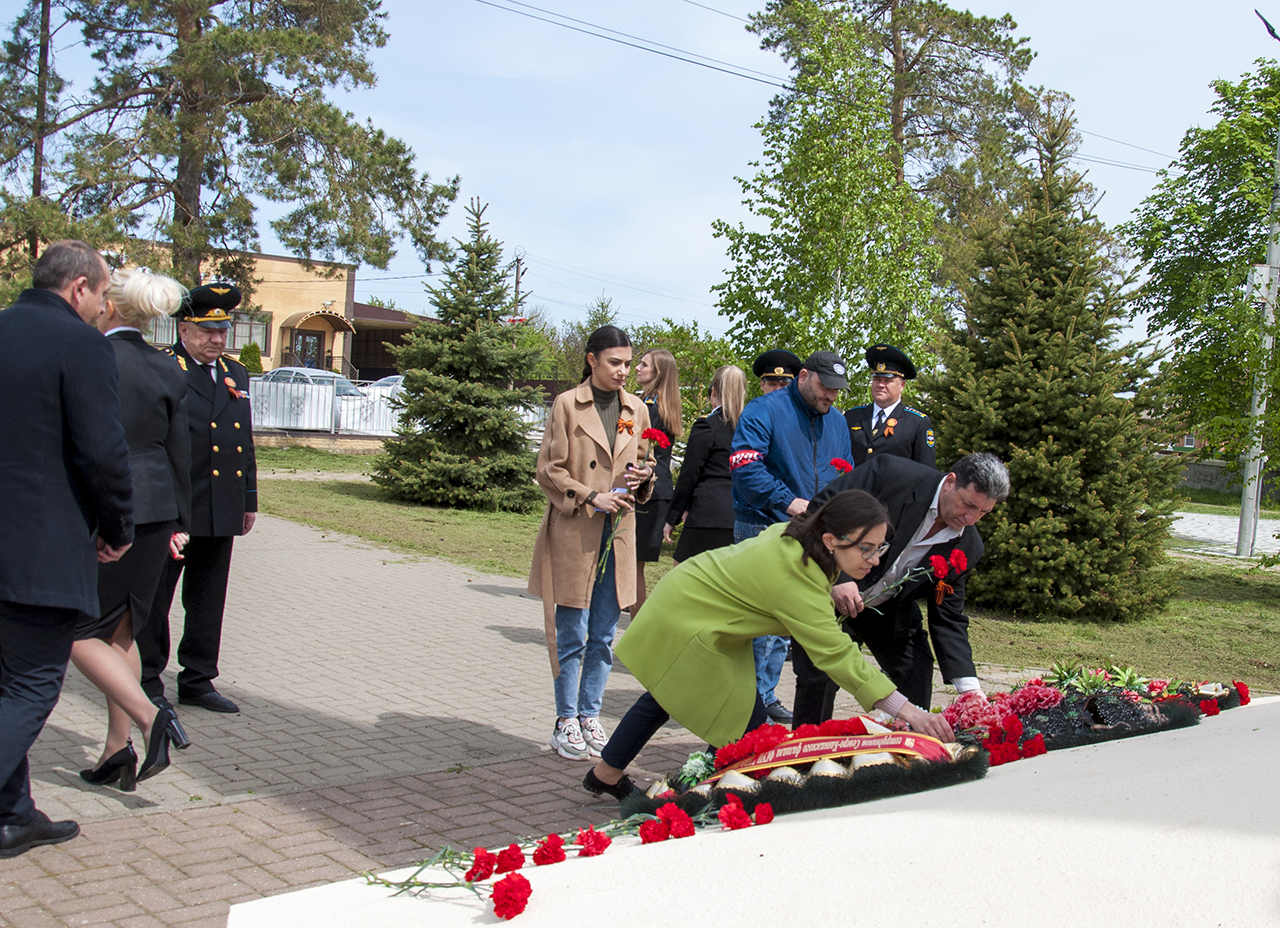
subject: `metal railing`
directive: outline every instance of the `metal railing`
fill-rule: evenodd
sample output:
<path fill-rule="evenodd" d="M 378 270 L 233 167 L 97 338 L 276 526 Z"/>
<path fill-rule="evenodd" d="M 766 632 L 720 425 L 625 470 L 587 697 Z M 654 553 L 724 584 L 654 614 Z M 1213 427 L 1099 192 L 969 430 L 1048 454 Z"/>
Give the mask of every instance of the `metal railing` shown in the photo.
<path fill-rule="evenodd" d="M 255 428 L 326 431 L 332 433 L 379 436 L 395 435 L 401 412 L 391 405 L 392 396 L 400 391 L 396 388 L 340 381 L 335 378 L 308 383 L 265 381 L 259 377 L 249 381 Z"/>
<path fill-rule="evenodd" d="M 402 393 L 400 385 L 376 384 L 327 378 L 308 373 L 309 382 L 276 382 L 257 377 L 250 379 L 250 394 L 254 428 L 323 431 L 328 433 L 388 437 L 397 434 L 401 412 L 391 401 Z M 548 412 L 544 406 L 521 414 L 532 432 L 540 433 Z"/>

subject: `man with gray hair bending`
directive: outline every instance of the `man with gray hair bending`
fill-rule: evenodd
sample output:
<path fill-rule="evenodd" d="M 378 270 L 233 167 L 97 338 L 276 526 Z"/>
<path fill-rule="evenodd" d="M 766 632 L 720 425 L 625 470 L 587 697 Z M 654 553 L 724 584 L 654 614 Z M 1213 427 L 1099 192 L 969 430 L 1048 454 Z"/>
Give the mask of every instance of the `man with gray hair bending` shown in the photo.
<path fill-rule="evenodd" d="M 859 583 L 845 577 L 833 587 L 832 597 L 850 635 L 868 647 L 884 672 L 910 702 L 927 709 L 931 705 L 934 652 L 944 679 L 960 692 L 981 691 L 968 638 L 968 619 L 964 612 L 966 577 L 981 557 L 985 546 L 975 524 L 1010 494 L 1007 468 L 992 454 L 978 453 L 961 458 L 947 474 L 902 457 L 883 455 L 830 482 L 810 503 L 811 510 L 839 491 L 862 488 L 887 506 L 895 531 L 877 566 Z M 793 725 L 816 723 L 831 718 L 836 687 L 793 643 L 793 666 L 797 680 Z M 924 597 L 930 624 L 926 635 L 918 602 Z"/>

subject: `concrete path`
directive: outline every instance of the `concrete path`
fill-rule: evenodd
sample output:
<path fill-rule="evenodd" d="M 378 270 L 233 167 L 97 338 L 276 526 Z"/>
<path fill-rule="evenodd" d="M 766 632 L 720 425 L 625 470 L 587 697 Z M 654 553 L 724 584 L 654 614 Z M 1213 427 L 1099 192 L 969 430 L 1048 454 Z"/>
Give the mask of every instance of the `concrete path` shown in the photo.
<path fill-rule="evenodd" d="M 1234 556 L 1236 551 L 1239 517 L 1193 513 L 1178 512 L 1171 532 L 1175 538 L 1195 543 L 1192 549 L 1206 553 Z M 1255 548 L 1256 554 L 1274 554 L 1280 552 L 1280 540 L 1276 537 L 1280 532 L 1280 520 L 1270 519 L 1258 519 Z"/>
<path fill-rule="evenodd" d="M 81 838 L 0 863 L 0 925 L 22 928 L 83 925 L 152 928 L 163 925 L 224 926 L 229 904 L 423 859 L 443 843 L 461 846 L 506 844 L 513 838 L 609 820 L 617 804 L 593 800 L 579 785 L 587 765 L 560 759 L 545 745 L 555 719 L 539 602 L 525 596 L 523 580 L 489 575 L 437 560 L 419 559 L 264 515 L 250 535 L 236 542 L 218 687 L 243 708 L 238 717 L 179 707 L 195 746 L 174 756 L 175 766 L 130 794 L 86 785 L 76 776 L 100 751 L 106 721 L 99 694 L 72 668 L 62 698 L 31 755 L 33 786 L 38 806 L 54 818 L 74 818 L 83 825 Z M 642 770 L 668 772 L 701 743 L 672 725 L 637 760 Z M 603 721 L 611 727 L 642 689 L 617 665 L 605 697 Z M 1013 682 L 1023 673 L 985 667 L 988 683 Z M 786 670 L 780 693 L 789 704 L 794 677 Z M 852 714 L 857 705 L 842 693 L 837 713 Z"/>

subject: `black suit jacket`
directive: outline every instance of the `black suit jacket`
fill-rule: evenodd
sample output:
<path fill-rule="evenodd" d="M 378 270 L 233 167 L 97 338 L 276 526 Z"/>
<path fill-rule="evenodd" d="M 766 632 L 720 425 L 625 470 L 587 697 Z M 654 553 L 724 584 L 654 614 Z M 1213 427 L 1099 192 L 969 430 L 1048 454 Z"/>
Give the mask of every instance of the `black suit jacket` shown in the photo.
<path fill-rule="evenodd" d="M 698 419 L 691 430 L 666 521 L 673 526 L 679 523 L 681 514 L 688 511 L 685 526 L 696 528 L 734 528 L 734 517 L 729 458 L 734 429 L 723 417 L 719 409 L 708 416 Z"/>
<path fill-rule="evenodd" d="M 244 513 L 257 511 L 256 459 L 251 430 L 251 406 L 248 372 L 238 361 L 225 355 L 215 360 L 216 380 L 188 354 L 180 341 L 167 351 L 174 355 L 185 372 L 191 460 L 191 535 L 202 537 L 243 535 Z"/>
<path fill-rule="evenodd" d="M 932 468 L 936 466 L 936 440 L 930 417 L 900 402 L 879 432 L 873 431 L 875 408 L 874 403 L 849 409 L 845 414 L 850 430 L 853 465 L 860 465 L 877 455 L 894 455 L 907 458 Z M 887 434 L 892 429 L 893 434 Z"/>
<path fill-rule="evenodd" d="M 649 444 L 655 459 L 655 481 L 650 500 L 655 501 L 671 500 L 673 492 L 673 483 L 671 473 L 671 465 L 674 437 L 668 430 L 659 412 L 657 403 L 654 397 L 644 399 L 650 419 L 650 427 L 661 430 L 673 444 L 664 449 L 655 442 Z"/>
<path fill-rule="evenodd" d="M 926 599 L 930 633 L 939 668 L 945 680 L 976 675 L 968 634 L 968 619 L 964 612 L 966 576 L 981 559 L 985 547 L 976 526 L 968 526 L 959 538 L 937 544 L 930 549 L 921 564 L 927 566 L 932 555 L 948 558 L 955 547 L 965 552 L 968 569 L 958 572 L 953 569 L 945 582 L 951 587 L 939 604 L 936 600 L 936 582 L 931 573 L 904 584 L 893 598 L 877 606 L 879 614 L 868 609 L 847 622 L 856 637 L 862 628 L 882 637 L 885 623 L 890 621 L 894 638 L 905 639 L 922 626 L 918 600 Z M 829 483 L 810 503 L 811 512 L 833 495 L 847 489 L 864 489 L 887 507 L 895 531 L 888 552 L 859 585 L 864 590 L 874 584 L 897 559 L 926 516 L 935 493 L 945 475 L 932 468 L 895 456 L 884 454 Z"/>
<path fill-rule="evenodd" d="M 120 329 L 107 337 L 114 350 L 119 374 L 119 396 L 133 479 L 134 519 L 139 524 L 176 520 L 179 531 L 189 531 L 191 512 L 191 462 L 185 375 L 174 357 L 147 344 L 140 332 Z"/>
<path fill-rule="evenodd" d="M 71 609 L 98 616 L 96 537 L 116 547 L 133 540 L 133 511 L 128 449 L 120 417 L 115 356 L 108 341 L 93 327 L 83 322 L 67 302 L 51 291 L 27 289 L 13 306 L 0 313 L 0 507 L 0 600 L 29 605 Z"/>

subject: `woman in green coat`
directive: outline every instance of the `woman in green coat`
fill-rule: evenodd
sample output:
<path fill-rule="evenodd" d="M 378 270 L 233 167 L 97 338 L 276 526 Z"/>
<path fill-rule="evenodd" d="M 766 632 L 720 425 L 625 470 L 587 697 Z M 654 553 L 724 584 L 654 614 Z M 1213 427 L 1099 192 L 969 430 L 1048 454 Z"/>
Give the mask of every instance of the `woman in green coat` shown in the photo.
<path fill-rule="evenodd" d="M 829 594 L 840 572 L 860 580 L 880 561 L 891 526 L 884 506 L 862 490 L 839 492 L 812 515 L 771 527 L 752 540 L 702 553 L 664 576 L 617 645 L 616 653 L 647 690 L 626 714 L 583 784 L 588 790 L 623 798 L 633 787 L 624 770 L 669 717 L 718 748 L 766 722 L 766 712 L 756 690 L 752 640 L 760 635 L 789 635 L 799 642 L 817 665 L 868 710 L 875 706 L 907 722 L 915 731 L 949 741 L 955 738 L 946 720 L 911 704 L 882 673 L 870 666 L 834 615 Z"/>

